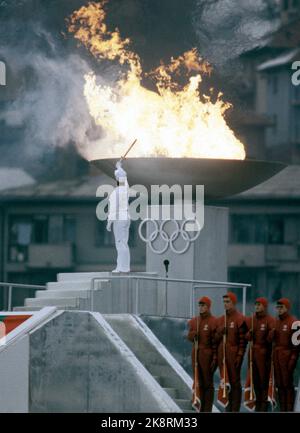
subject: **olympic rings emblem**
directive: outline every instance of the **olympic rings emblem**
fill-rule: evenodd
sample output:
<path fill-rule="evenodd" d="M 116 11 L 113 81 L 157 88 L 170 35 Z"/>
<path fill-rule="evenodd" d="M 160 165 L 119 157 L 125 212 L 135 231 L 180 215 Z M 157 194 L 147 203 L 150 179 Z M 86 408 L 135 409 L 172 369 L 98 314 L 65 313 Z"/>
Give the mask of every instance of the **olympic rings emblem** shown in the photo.
<path fill-rule="evenodd" d="M 178 221 L 173 219 L 167 219 L 158 223 L 157 221 L 150 218 L 146 218 L 140 223 L 138 231 L 141 239 L 146 243 L 147 243 L 152 251 L 157 254 L 162 254 L 166 252 L 169 247 L 174 253 L 178 254 L 182 254 L 186 252 L 189 248 L 190 244 L 196 240 L 200 234 L 201 229 L 199 222 L 195 219 L 187 219 L 182 221 L 181 226 Z M 150 234 L 148 238 L 144 237 L 142 233 L 142 229 L 143 225 L 148 222 L 151 222 L 154 226 L 154 230 Z M 189 233 L 185 229 L 185 227 L 188 222 L 192 222 L 197 224 L 197 231 L 195 235 L 190 237 Z M 174 242 L 178 239 L 179 234 L 185 242 L 185 246 L 179 250 L 175 248 Z M 154 248 L 153 244 L 159 236 L 165 243 L 162 249 L 158 249 Z M 164 229 L 165 225 L 169 222 L 172 222 L 175 227 L 173 232 L 169 235 Z"/>

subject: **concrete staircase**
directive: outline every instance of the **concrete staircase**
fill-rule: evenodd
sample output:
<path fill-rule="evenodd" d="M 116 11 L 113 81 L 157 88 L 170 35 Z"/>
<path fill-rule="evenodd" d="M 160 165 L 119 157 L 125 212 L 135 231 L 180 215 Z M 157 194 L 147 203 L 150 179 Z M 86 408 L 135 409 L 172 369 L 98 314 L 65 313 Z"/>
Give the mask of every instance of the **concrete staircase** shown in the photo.
<path fill-rule="evenodd" d="M 154 342 L 152 344 L 151 337 L 155 339 L 148 327 L 147 335 L 143 332 L 143 328 L 139 325 L 139 321 L 135 320 L 134 316 L 118 314 L 119 315 L 102 315 L 105 319 L 122 340 L 126 344 L 136 357 L 144 366 L 161 387 L 174 401 L 183 412 L 189 413 L 194 411 L 191 405 L 191 388 L 172 367 L 172 363 L 176 362 L 174 358 L 168 353 L 170 362 L 168 362 Z"/>
<path fill-rule="evenodd" d="M 96 282 L 95 289 L 97 292 L 111 287 L 111 275 L 115 276 L 119 274 L 113 274 L 110 272 L 81 272 L 79 273 L 58 273 L 56 282 L 48 282 L 46 285 L 46 290 L 37 290 L 34 298 L 26 298 L 23 306 L 14 307 L 14 311 L 34 311 L 39 310 L 46 306 L 55 306 L 59 309 L 64 310 L 80 309 L 85 310 L 89 310 L 90 302 L 90 296 L 91 282 L 92 278 L 99 278 L 100 280 Z M 153 273 L 140 272 L 138 273 L 133 273 L 130 275 L 157 275 Z"/>
<path fill-rule="evenodd" d="M 46 284 L 46 290 L 37 290 L 35 298 L 26 298 L 25 301 L 24 306 L 14 307 L 14 311 L 30 311 L 38 310 L 46 306 L 54 306 L 64 310 L 80 308 L 83 304 L 88 304 L 92 278 L 96 277 L 101 278 L 101 281 L 97 282 L 96 289 L 97 290 L 107 287 L 110 283 L 107 277 L 108 273 L 104 272 L 105 273 L 61 273 L 57 275 L 57 282 L 50 282 Z"/>

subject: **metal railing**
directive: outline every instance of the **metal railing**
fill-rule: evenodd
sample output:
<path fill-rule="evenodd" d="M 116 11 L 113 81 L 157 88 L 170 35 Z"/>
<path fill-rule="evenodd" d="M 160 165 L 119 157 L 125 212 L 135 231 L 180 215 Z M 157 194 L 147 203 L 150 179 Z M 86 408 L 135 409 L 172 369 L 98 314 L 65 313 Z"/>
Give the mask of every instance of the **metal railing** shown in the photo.
<path fill-rule="evenodd" d="M 12 298 L 13 290 L 14 288 L 23 289 L 43 290 L 47 289 L 45 285 L 20 284 L 18 283 L 12 283 L 0 282 L 0 287 L 5 287 L 8 289 L 7 306 L 7 311 L 12 311 Z"/>
<path fill-rule="evenodd" d="M 244 283 L 222 282 L 214 281 L 181 279 L 157 277 L 139 276 L 134 275 L 114 276 L 113 275 L 106 278 L 95 277 L 91 279 L 90 296 L 90 311 L 94 311 L 94 295 L 96 288 L 96 283 L 105 280 L 131 280 L 135 281 L 135 291 L 134 314 L 139 314 L 140 288 L 140 282 L 142 281 L 165 282 L 165 312 L 164 316 L 168 316 L 168 297 L 169 283 L 174 283 L 189 284 L 190 288 L 190 295 L 189 311 L 190 317 L 194 316 L 194 301 L 195 293 L 197 289 L 205 288 L 209 289 L 216 288 L 235 288 L 243 290 L 242 299 L 242 311 L 244 315 L 246 313 L 247 289 L 251 289 L 251 284 Z"/>

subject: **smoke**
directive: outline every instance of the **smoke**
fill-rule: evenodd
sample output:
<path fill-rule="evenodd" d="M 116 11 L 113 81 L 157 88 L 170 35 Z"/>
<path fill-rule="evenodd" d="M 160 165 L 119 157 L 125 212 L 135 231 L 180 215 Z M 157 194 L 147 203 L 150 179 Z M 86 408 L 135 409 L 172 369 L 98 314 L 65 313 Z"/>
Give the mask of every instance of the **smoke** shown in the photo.
<path fill-rule="evenodd" d="M 84 49 L 78 50 L 72 41 L 63 39 L 61 31 L 65 29 L 64 20 L 74 10 L 88 1 L 80 0 L 54 0 L 50 2 L 42 0 L 0 0 L 0 59 L 5 61 L 14 78 L 13 90 L 14 94 L 10 101 L 0 103 L 0 144 L 6 148 L 2 153 L 2 163 L 19 160 L 25 165 L 26 161 L 38 165 L 45 155 L 49 155 L 58 147 L 64 147 L 70 144 L 75 145 L 81 155 L 89 160 L 89 155 L 93 155 L 103 134 L 101 127 L 95 125 L 83 95 L 84 75 L 92 69 L 96 72 L 98 81 L 111 82 L 114 78 L 115 70 L 96 65 L 88 56 Z M 195 30 L 197 35 L 199 51 L 224 77 L 229 77 L 234 81 L 233 66 L 237 74 L 239 67 L 238 56 L 243 52 L 259 44 L 277 24 L 276 0 L 191 0 L 187 2 L 166 0 L 162 3 L 150 0 L 131 2 L 132 21 L 126 16 L 120 18 L 120 29 L 130 23 L 130 27 L 139 29 L 137 41 L 140 41 L 140 54 L 142 58 L 167 51 L 168 55 L 175 55 L 172 31 L 164 32 L 169 14 L 174 15 L 174 41 L 177 35 L 180 21 L 184 23 L 182 31 L 186 36 L 181 38 L 187 46 Z M 126 1 L 107 3 L 113 12 L 115 8 Z M 177 14 L 175 7 L 182 7 L 183 3 L 188 12 Z M 9 129 L 16 139 L 5 140 L 9 134 L 2 132 Z M 190 24 L 190 17 L 194 11 L 193 28 Z M 111 21 L 116 17 L 112 12 Z M 156 29 L 162 29 L 160 33 Z"/>
<path fill-rule="evenodd" d="M 226 97 L 237 106 L 248 108 L 246 100 L 253 84 L 249 78 L 249 71 L 245 62 L 241 55 L 252 49 L 265 46 L 271 34 L 277 29 L 280 23 L 279 16 L 279 0 L 196 0 L 195 11 L 193 19 L 193 25 L 198 38 L 199 50 L 206 60 L 210 62 L 213 66 Z"/>
<path fill-rule="evenodd" d="M 2 1 L 0 5 L 0 35 L 1 39 L 0 58 L 4 60 L 9 69 L 9 79 L 8 86 L 10 93 L 7 101 L 0 101 L 0 129 L 1 127 L 0 141 L 2 149 L 2 164 L 22 164 L 25 168 L 37 166 L 36 175 L 42 170 L 38 166 L 46 161 L 51 162 L 51 155 L 53 156 L 57 147 L 75 146 L 80 154 L 85 158 L 89 160 L 89 153 L 97 144 L 97 140 L 102 133 L 101 128 L 95 124 L 90 114 L 83 94 L 84 82 L 84 75 L 92 70 L 90 64 L 58 30 L 51 31 L 43 21 L 43 17 L 39 15 L 32 19 L 32 10 L 28 10 L 29 19 L 21 20 L 23 2 L 14 2 L 17 9 L 9 14 L 12 4 L 7 5 Z"/>
<path fill-rule="evenodd" d="M 36 157 L 43 152 L 46 146 L 63 146 L 72 142 L 78 145 L 81 153 L 85 153 L 85 147 L 90 145 L 89 132 L 93 127 L 92 120 L 90 116 L 83 96 L 84 74 L 90 71 L 90 67 L 79 55 L 71 54 L 64 58 L 46 56 L 42 51 L 20 55 L 14 51 L 9 50 L 3 54 L 11 68 L 17 76 L 25 78 L 16 100 L 6 108 L 4 112 L 0 113 L 0 120 L 4 120 L 8 127 L 23 128 L 23 149 L 26 157 Z"/>
<path fill-rule="evenodd" d="M 263 44 L 268 35 L 277 28 L 279 22 L 278 18 L 279 14 L 279 0 L 196 0 L 196 4 L 195 13 L 193 21 L 195 30 L 197 34 L 202 53 L 213 63 L 219 67 L 224 66 L 246 51 Z"/>

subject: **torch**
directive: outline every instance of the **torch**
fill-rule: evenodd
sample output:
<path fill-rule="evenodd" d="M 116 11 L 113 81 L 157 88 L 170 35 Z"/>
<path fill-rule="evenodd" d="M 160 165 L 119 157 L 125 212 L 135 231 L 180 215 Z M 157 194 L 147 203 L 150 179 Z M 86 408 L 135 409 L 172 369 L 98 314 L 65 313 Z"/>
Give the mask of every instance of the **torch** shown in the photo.
<path fill-rule="evenodd" d="M 250 400 L 251 402 L 254 398 L 253 393 L 253 315 L 252 313 L 251 322 L 251 331 L 252 337 L 250 343 Z"/>
<path fill-rule="evenodd" d="M 135 144 L 137 140 L 138 139 L 135 139 L 126 152 L 123 156 L 122 155 L 120 161 L 124 160 L 129 152 Z"/>

